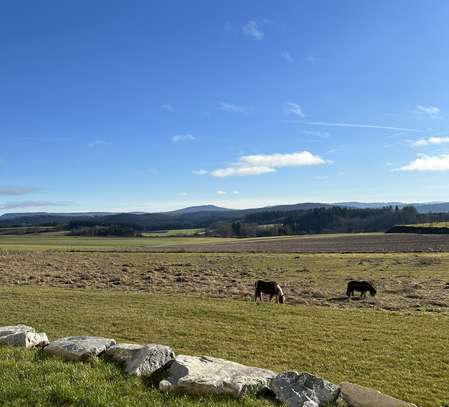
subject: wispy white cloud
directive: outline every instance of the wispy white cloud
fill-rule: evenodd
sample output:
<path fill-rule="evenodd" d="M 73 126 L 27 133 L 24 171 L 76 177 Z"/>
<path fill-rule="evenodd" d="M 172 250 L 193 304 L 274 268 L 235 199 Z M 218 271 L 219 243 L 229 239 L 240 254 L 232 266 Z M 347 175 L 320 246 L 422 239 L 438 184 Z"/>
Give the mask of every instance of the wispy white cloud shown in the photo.
<path fill-rule="evenodd" d="M 417 147 L 422 147 L 432 145 L 439 145 L 449 143 L 449 137 L 432 136 L 426 139 L 420 139 L 412 143 L 412 146 Z"/>
<path fill-rule="evenodd" d="M 201 170 L 195 170 L 194 169 L 193 174 L 203 176 L 201 175 L 205 175 L 209 172 L 203 169 L 199 169 Z"/>
<path fill-rule="evenodd" d="M 292 63 L 294 62 L 294 58 L 292 56 L 288 51 L 284 50 L 285 51 L 281 52 L 281 57 L 287 61 L 287 62 Z"/>
<path fill-rule="evenodd" d="M 215 170 L 209 173 L 215 177 L 242 176 L 254 175 L 258 175 L 275 172 L 278 168 L 287 167 L 295 167 L 321 165 L 331 162 L 322 158 L 307 151 L 306 151 L 283 154 L 278 153 L 272 154 L 267 154 L 247 155 L 240 157 L 239 161 L 229 167 Z"/>
<path fill-rule="evenodd" d="M 247 108 L 246 107 L 228 103 L 224 102 L 220 102 L 219 105 L 220 110 L 221 110 L 234 113 L 245 113 L 247 112 Z"/>
<path fill-rule="evenodd" d="M 381 129 L 398 131 L 411 132 L 418 132 L 418 129 L 397 127 L 371 124 L 359 124 L 339 122 L 301 122 L 304 124 L 318 126 L 338 127 L 357 128 L 366 128 Z"/>
<path fill-rule="evenodd" d="M 193 141 L 197 139 L 191 134 L 179 134 L 181 135 L 176 135 L 172 137 L 172 141 L 175 143 L 180 142 L 184 142 Z"/>
<path fill-rule="evenodd" d="M 449 171 L 449 154 L 444 154 L 437 156 L 419 155 L 417 158 L 406 165 L 400 168 L 400 170 L 405 171 L 427 171 L 436 172 Z"/>
<path fill-rule="evenodd" d="M 88 143 L 88 147 L 91 148 L 99 147 L 104 146 L 110 145 L 111 143 L 104 140 L 98 139 L 97 139 Z"/>
<path fill-rule="evenodd" d="M 75 204 L 72 202 L 60 202 L 38 201 L 21 201 L 19 202 L 11 202 L 0 204 L 0 210 L 19 209 L 33 208 L 40 207 L 57 207 L 70 206 Z"/>
<path fill-rule="evenodd" d="M 219 178 L 231 176 L 247 176 L 258 175 L 275 172 L 276 171 L 274 168 L 266 167 L 244 166 L 232 166 L 234 167 L 229 167 L 221 169 L 217 169 L 210 172 L 213 177 L 217 177 Z"/>
<path fill-rule="evenodd" d="M 33 187 L 23 186 L 0 186 L 0 195 L 5 196 L 16 196 L 23 195 L 35 192 L 37 189 Z"/>
<path fill-rule="evenodd" d="M 172 105 L 168 104 L 162 104 L 160 107 L 165 110 L 168 111 L 174 111 L 174 109 Z"/>
<path fill-rule="evenodd" d="M 425 106 L 419 105 L 414 111 L 415 114 L 422 115 L 426 116 L 433 119 L 440 117 L 441 109 L 435 106 Z"/>
<path fill-rule="evenodd" d="M 188 193 L 184 192 L 180 192 L 176 194 L 177 196 L 182 197 L 188 196 Z"/>
<path fill-rule="evenodd" d="M 323 59 L 316 57 L 312 56 L 308 56 L 306 59 L 307 62 L 312 63 L 320 62 Z"/>
<path fill-rule="evenodd" d="M 291 102 L 286 102 L 286 112 L 300 117 L 305 118 L 306 116 L 303 111 L 301 106 L 295 103 Z"/>
<path fill-rule="evenodd" d="M 264 36 L 264 32 L 261 29 L 265 23 L 262 21 L 249 20 L 246 24 L 244 24 L 242 28 L 242 32 L 246 35 L 250 36 L 258 40 L 263 40 Z"/>
<path fill-rule="evenodd" d="M 316 131 L 306 130 L 302 132 L 305 135 L 320 138 L 327 138 L 331 137 L 331 134 L 329 132 L 323 131 Z"/>
<path fill-rule="evenodd" d="M 315 179 L 320 180 L 325 180 L 329 178 L 328 176 L 323 176 L 317 175 L 319 176 L 315 176 Z"/>
<path fill-rule="evenodd" d="M 224 196 L 222 195 L 228 195 L 228 191 L 218 190 L 217 189 L 216 194 Z M 240 193 L 239 191 L 235 190 L 231 192 L 230 193 L 230 194 L 235 195 L 239 195 Z"/>

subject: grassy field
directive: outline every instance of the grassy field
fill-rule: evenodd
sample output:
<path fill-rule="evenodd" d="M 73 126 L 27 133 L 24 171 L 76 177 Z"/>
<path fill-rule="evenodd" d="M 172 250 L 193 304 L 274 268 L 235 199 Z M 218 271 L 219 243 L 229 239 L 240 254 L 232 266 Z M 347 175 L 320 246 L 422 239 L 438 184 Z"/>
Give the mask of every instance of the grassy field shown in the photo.
<path fill-rule="evenodd" d="M 359 310 L 343 310 L 321 307 L 257 305 L 240 301 L 202 299 L 183 296 L 167 296 L 97 290 L 69 290 L 31 287 L 0 288 L 0 325 L 25 323 L 47 332 L 51 339 L 64 335 L 85 334 L 103 335 L 122 341 L 142 343 L 153 342 L 171 345 L 178 354 L 212 355 L 279 371 L 291 369 L 315 373 L 337 383 L 346 380 L 373 387 L 400 398 L 414 402 L 423 407 L 439 407 L 449 403 L 447 388 L 449 377 L 447 345 L 449 341 L 449 318 L 447 314 L 423 313 L 399 313 Z M 1 347 L 0 374 L 3 386 L 0 392 L 0 400 L 4 406 L 17 395 L 25 401 L 10 405 L 33 405 L 30 400 L 39 400 L 43 406 L 52 401 L 57 405 L 105 406 L 110 405 L 203 405 L 238 405 L 230 400 L 196 400 L 168 399 L 158 393 L 145 390 L 139 381 L 122 382 L 120 374 L 113 366 L 102 362 L 89 366 L 63 362 Z M 247 405 L 263 405 L 260 401 L 246 400 Z M 22 379 L 27 385 L 18 386 Z M 24 374 L 25 366 L 31 370 Z"/>
<path fill-rule="evenodd" d="M 315 373 L 335 382 L 350 381 L 369 386 L 425 407 L 449 407 L 447 387 L 449 380 L 449 251 L 443 250 L 447 237 L 404 235 L 362 234 L 248 239 L 230 239 L 178 237 L 114 238 L 94 238 L 39 235 L 31 236 L 0 236 L 0 325 L 25 323 L 47 332 L 51 338 L 67 335 L 86 334 L 102 335 L 129 342 L 157 342 L 171 345 L 178 354 L 206 354 L 280 371 L 293 369 Z M 240 403 L 227 399 L 198 399 L 162 395 L 158 391 L 145 388 L 137 378 L 126 382 L 116 366 L 102 361 L 88 364 L 75 364 L 16 349 L 0 348 L 0 405 L 15 406 L 77 405 L 82 406 L 269 406 L 268 402 L 248 398 Z M 277 280 L 285 288 L 288 306 L 265 303 L 258 306 L 251 302 L 255 279 Z M 347 281 L 352 279 L 371 280 L 379 290 L 375 298 L 347 300 L 344 295 Z M 408 246 L 429 248 L 428 252 L 407 253 L 394 252 Z M 371 253 L 350 252 L 351 247 L 368 248 Z M 233 249 L 229 253 L 215 251 L 223 247 Z M 306 253 L 288 252 L 298 248 L 305 248 Z M 314 253 L 324 248 L 332 252 Z"/>
<path fill-rule="evenodd" d="M 449 222 L 433 222 L 431 223 L 412 224 L 406 225 L 404 226 L 413 227 L 430 227 L 445 228 L 449 228 Z"/>
<path fill-rule="evenodd" d="M 113 364 L 101 361 L 96 361 L 88 363 L 72 363 L 48 356 L 42 352 L 35 352 L 27 350 L 0 347 L 0 384 L 0 405 L 5 407 L 56 406 L 99 407 L 191 407 L 195 406 L 206 407 L 253 407 L 274 406 L 268 401 L 247 397 L 240 402 L 229 398 L 211 397 L 196 398 L 192 397 L 161 394 L 158 390 L 146 388 L 138 378 L 125 378 L 119 368 Z"/>
<path fill-rule="evenodd" d="M 266 253 L 422 253 L 449 252 L 449 235 L 405 233 L 389 233 L 334 234 L 248 238 L 185 237 L 179 236 L 158 236 L 137 238 L 91 237 L 62 236 L 56 232 L 47 234 L 25 235 L 20 236 L 8 235 L 0 235 L 0 249 L 25 250 L 105 251 L 160 252 L 186 252 L 213 253 L 217 252 Z"/>
<path fill-rule="evenodd" d="M 350 308 L 358 307 L 388 310 L 429 311 L 449 312 L 449 253 L 389 253 L 385 254 L 377 253 L 366 254 L 352 253 L 343 254 L 241 253 L 135 253 L 40 251 L 0 251 L 0 285 L 33 285 L 75 288 L 87 288 L 140 291 L 166 294 L 175 293 L 217 298 L 230 297 L 241 300 L 249 300 L 253 297 L 254 283 L 257 279 L 277 280 L 284 288 L 289 304 L 319 305 Z M 375 298 L 369 297 L 362 301 L 356 300 L 348 301 L 345 295 L 347 281 L 355 279 L 372 281 L 379 291 Z"/>
<path fill-rule="evenodd" d="M 198 244 L 217 243 L 224 241 L 231 241 L 236 239 L 225 239 L 206 237 L 181 237 L 169 236 L 165 237 L 161 236 L 153 237 L 131 238 L 120 238 L 108 237 L 106 238 L 94 237 L 62 236 L 44 235 L 24 235 L 22 236 L 0 235 L 0 249 L 21 250 L 47 250 L 51 249 L 56 250 L 143 250 L 153 248 L 175 246 L 181 246 L 185 244 L 194 245 Z"/>

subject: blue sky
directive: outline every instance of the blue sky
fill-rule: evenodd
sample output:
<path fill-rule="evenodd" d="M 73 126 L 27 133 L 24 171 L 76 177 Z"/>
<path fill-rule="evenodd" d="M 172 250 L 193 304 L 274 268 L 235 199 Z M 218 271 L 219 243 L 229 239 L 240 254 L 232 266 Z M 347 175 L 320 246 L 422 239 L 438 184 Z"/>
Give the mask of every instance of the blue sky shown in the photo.
<path fill-rule="evenodd" d="M 206 0 L 182 1 L 57 1 L 21 2 L 5 0 L 0 7 L 0 92 L 0 213 L 22 211 L 156 211 L 209 203 L 239 208 L 308 201 L 428 201 L 449 200 L 449 2 L 443 0 L 321 1 Z"/>

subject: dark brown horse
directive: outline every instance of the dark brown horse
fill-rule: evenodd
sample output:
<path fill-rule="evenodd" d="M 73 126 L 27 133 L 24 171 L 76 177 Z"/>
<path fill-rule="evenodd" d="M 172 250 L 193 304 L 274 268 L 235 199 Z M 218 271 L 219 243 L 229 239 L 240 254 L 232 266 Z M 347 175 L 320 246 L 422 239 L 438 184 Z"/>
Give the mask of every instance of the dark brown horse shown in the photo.
<path fill-rule="evenodd" d="M 266 294 L 270 295 L 270 302 L 272 299 L 274 295 L 278 304 L 285 304 L 285 295 L 282 289 L 279 284 L 274 281 L 267 282 L 267 281 L 258 280 L 255 284 L 255 301 L 259 300 L 262 301 L 262 294 Z"/>
<path fill-rule="evenodd" d="M 366 281 L 353 281 L 348 281 L 346 294 L 348 298 L 349 298 L 354 295 L 354 291 L 361 292 L 360 297 L 366 297 L 366 293 L 369 291 L 371 296 L 375 296 L 376 294 L 376 290 L 371 283 L 370 283 Z"/>

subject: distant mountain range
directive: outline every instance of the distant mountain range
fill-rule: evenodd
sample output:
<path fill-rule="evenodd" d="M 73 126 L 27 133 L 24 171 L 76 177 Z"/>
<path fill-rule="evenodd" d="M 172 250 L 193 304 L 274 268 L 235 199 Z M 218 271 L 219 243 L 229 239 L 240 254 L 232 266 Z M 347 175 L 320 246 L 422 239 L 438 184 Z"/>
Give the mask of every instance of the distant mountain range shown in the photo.
<path fill-rule="evenodd" d="M 414 206 L 419 213 L 440 213 L 449 212 L 449 202 L 441 202 L 408 204 L 400 202 L 374 202 L 370 203 L 358 202 L 318 203 L 309 202 L 287 205 L 279 205 L 259 208 L 245 209 L 231 209 L 210 205 L 194 206 L 168 212 L 152 213 L 133 212 L 129 213 L 101 212 L 49 213 L 45 212 L 23 213 L 8 213 L 0 216 L 0 227 L 21 226 L 57 225 L 66 224 L 72 221 L 86 221 L 98 224 L 123 224 L 138 225 L 147 230 L 155 230 L 206 227 L 217 221 L 229 221 L 241 219 L 248 217 L 254 219 L 264 217 L 263 213 L 271 212 L 273 219 L 280 218 L 290 211 L 307 210 L 318 208 L 327 208 L 335 206 L 364 209 L 373 208 L 381 208 L 387 206 L 397 206 L 401 208 L 408 205 Z"/>
<path fill-rule="evenodd" d="M 220 213 L 229 212 L 252 213 L 267 211 L 278 211 L 307 210 L 322 207 L 327 207 L 338 206 L 363 209 L 372 208 L 380 208 L 388 206 L 397 206 L 401 208 L 405 206 L 413 206 L 417 209 L 419 213 L 436 213 L 449 212 L 449 202 L 410 203 L 398 202 L 362 202 L 352 201 L 350 202 L 324 203 L 303 203 L 279 205 L 248 209 L 232 209 L 211 205 L 192 206 L 172 211 L 164 212 L 125 212 L 126 214 L 137 215 L 149 215 L 156 214 L 160 215 L 165 214 L 170 215 L 183 215 L 199 213 Z M 24 213 L 7 213 L 0 216 L 0 221 L 19 218 L 36 217 L 95 217 L 112 216 L 122 214 L 121 212 L 76 212 L 60 213 L 38 212 L 26 212 Z"/>

